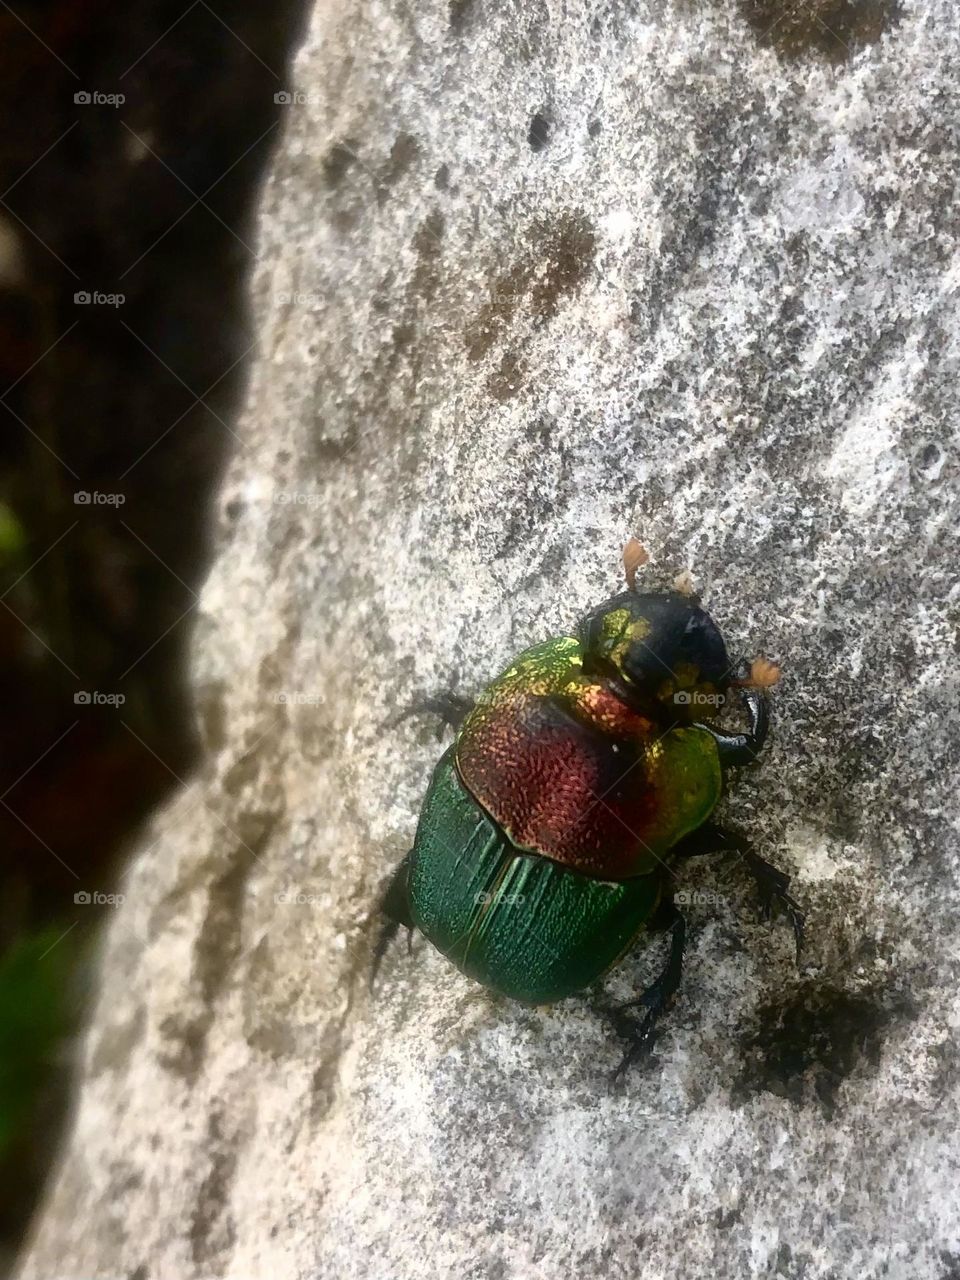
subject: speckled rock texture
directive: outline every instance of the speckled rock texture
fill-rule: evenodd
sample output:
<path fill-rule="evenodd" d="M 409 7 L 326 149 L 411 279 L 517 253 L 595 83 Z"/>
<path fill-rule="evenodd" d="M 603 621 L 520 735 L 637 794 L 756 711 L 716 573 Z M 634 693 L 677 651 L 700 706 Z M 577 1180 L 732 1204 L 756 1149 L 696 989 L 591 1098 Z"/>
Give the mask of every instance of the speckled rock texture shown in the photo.
<path fill-rule="evenodd" d="M 947 1280 L 960 1274 L 960 1023 L 958 503 L 960 16 L 951 0 L 760 2 L 366 1 L 319 5 L 293 70 L 286 129 L 262 197 L 254 304 L 260 344 L 217 512 L 218 551 L 195 628 L 194 685 L 207 748 L 204 768 L 144 836 L 105 946 L 72 1132 L 22 1267 L 23 1280 L 174 1280 L 636 1277 Z M 445 689 L 474 693 L 518 650 L 559 630 L 620 585 L 619 548 L 634 533 L 652 552 L 651 581 L 688 571 L 735 650 L 782 660 L 774 740 L 759 767 L 741 773 L 721 807 L 793 880 L 809 914 L 809 949 L 798 972 L 785 926 L 759 923 L 752 889 L 731 865 L 690 865 L 690 942 L 684 984 L 650 1065 L 611 1087 L 619 1050 L 586 999 L 534 1011 L 488 997 L 425 945 L 390 948 L 375 999 L 367 991 L 376 897 L 412 838 L 420 799 L 446 734 L 429 716 L 392 722 L 413 699 Z M 656 950 L 629 957 L 607 984 L 624 998 L 657 970 Z"/>

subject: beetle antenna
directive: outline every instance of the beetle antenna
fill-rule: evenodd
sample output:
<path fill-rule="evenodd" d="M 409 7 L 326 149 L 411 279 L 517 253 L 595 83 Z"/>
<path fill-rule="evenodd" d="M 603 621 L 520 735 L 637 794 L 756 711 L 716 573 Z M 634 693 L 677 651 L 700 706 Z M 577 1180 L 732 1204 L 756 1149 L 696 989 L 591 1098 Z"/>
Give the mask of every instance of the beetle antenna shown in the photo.
<path fill-rule="evenodd" d="M 636 591 L 636 576 L 638 569 L 649 562 L 649 555 L 640 542 L 632 536 L 625 545 L 622 554 L 625 576 L 628 588 L 632 591 Z"/>

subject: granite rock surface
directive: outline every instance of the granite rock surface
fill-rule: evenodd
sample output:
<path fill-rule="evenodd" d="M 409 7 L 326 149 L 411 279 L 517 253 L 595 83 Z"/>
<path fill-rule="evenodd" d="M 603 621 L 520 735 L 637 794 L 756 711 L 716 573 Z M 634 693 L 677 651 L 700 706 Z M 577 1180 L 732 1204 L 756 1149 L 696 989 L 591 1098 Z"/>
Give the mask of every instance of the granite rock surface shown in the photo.
<path fill-rule="evenodd" d="M 217 510 L 217 557 L 197 610 L 192 673 L 206 762 L 142 838 L 103 949 L 72 1129 L 21 1269 L 23 1280 L 173 1280 L 635 1277 L 948 1280 L 960 1274 L 958 986 L 960 914 L 958 475 L 960 16 L 950 2 L 646 0 L 319 3 L 292 72 L 286 129 L 262 195 L 254 305 L 260 342 Z M 690 942 L 684 984 L 649 1067 L 610 1087 L 619 1051 L 586 1000 L 533 1011 L 490 998 L 425 945 L 390 949 L 375 998 L 367 986 L 377 895 L 412 839 L 419 803 L 445 734 L 429 717 L 392 721 L 413 699 L 445 690 L 473 694 L 520 649 L 559 630 L 620 585 L 619 549 L 635 533 L 651 551 L 650 581 L 688 573 L 736 650 L 782 661 L 773 744 L 723 801 L 723 812 L 792 875 L 809 917 L 809 948 L 798 971 L 786 928 L 758 923 L 751 889 L 729 865 L 690 866 Z M 607 989 L 625 997 L 657 969 L 655 951 L 621 964 Z"/>

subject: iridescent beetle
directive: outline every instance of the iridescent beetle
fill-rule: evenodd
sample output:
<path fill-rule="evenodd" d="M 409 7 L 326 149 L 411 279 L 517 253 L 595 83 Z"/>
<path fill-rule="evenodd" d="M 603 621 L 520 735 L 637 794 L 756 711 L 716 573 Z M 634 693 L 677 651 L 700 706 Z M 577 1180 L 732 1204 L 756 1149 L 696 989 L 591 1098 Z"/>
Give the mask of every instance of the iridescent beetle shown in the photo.
<path fill-rule="evenodd" d="M 753 762 L 769 731 L 766 689 L 779 679 L 779 669 L 765 660 L 730 662 L 721 632 L 695 596 L 676 591 L 640 593 L 634 579 L 647 553 L 632 539 L 623 552 L 629 590 L 592 609 L 570 633 L 523 651 L 471 704 L 448 698 L 421 703 L 459 727 L 454 742 L 436 765 L 422 809 L 413 848 L 395 871 L 380 906 L 387 919 L 375 953 L 374 972 L 398 927 L 417 928 L 463 972 L 492 990 L 532 1005 L 553 1003 L 583 990 L 618 962 L 628 950 L 656 931 L 671 931 L 670 957 L 660 975 L 636 1000 L 607 1011 L 628 1047 L 619 1070 L 651 1049 L 657 1019 L 678 989 L 686 927 L 674 901 L 675 865 L 688 856 L 736 851 L 758 886 L 764 919 L 778 903 L 793 925 L 798 961 L 803 941 L 803 914 L 788 892 L 789 878 L 752 851 L 743 839 L 708 820 L 723 791 L 725 769 Z M 730 734 L 710 723 L 735 689 L 749 714 L 749 730 Z M 642 1007 L 639 1020 L 627 1011 Z"/>

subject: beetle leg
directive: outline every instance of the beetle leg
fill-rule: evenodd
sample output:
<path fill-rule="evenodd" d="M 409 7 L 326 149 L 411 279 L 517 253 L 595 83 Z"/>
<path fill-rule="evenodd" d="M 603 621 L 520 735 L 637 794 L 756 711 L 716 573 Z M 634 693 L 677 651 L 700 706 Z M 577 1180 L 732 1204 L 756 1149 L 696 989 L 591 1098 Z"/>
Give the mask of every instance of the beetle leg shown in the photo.
<path fill-rule="evenodd" d="M 622 1005 L 604 1009 L 619 1036 L 628 1042 L 628 1046 L 614 1075 L 616 1081 L 633 1062 L 649 1054 L 654 1046 L 657 1020 L 669 1005 L 680 983 L 685 942 L 685 920 L 672 901 L 664 901 L 657 922 L 671 931 L 670 953 L 665 967 L 656 980 L 647 987 L 639 997 Z M 643 1005 L 647 1011 L 639 1023 L 633 1018 L 627 1016 L 626 1011 Z"/>
<path fill-rule="evenodd" d="M 424 713 L 432 713 L 439 717 L 442 723 L 456 730 L 475 705 L 474 700 L 452 692 L 445 692 L 440 694 L 419 699 L 389 721 L 387 727 L 393 728 L 412 716 Z"/>
<path fill-rule="evenodd" d="M 735 852 L 742 858 L 759 891 L 761 916 L 765 920 L 771 919 L 775 902 L 783 909 L 793 929 L 798 965 L 803 947 L 805 916 L 800 906 L 788 891 L 790 877 L 754 852 L 745 838 L 712 823 L 707 823 L 689 834 L 670 850 L 671 856 L 677 858 L 700 856 L 715 853 Z"/>
<path fill-rule="evenodd" d="M 769 716 L 767 699 L 762 689 L 746 688 L 740 691 L 750 717 L 750 729 L 744 734 L 724 734 L 708 724 L 697 722 L 694 727 L 704 730 L 712 736 L 717 745 L 721 767 L 749 764 L 755 759 L 765 742 L 769 726 Z"/>
<path fill-rule="evenodd" d="M 413 923 L 410 911 L 408 895 L 408 878 L 411 854 L 408 853 L 396 869 L 391 878 L 380 902 L 379 911 L 386 919 L 381 929 L 374 947 L 369 982 L 371 991 L 384 955 L 390 943 L 402 926 L 409 930 L 408 943 L 412 937 Z"/>

